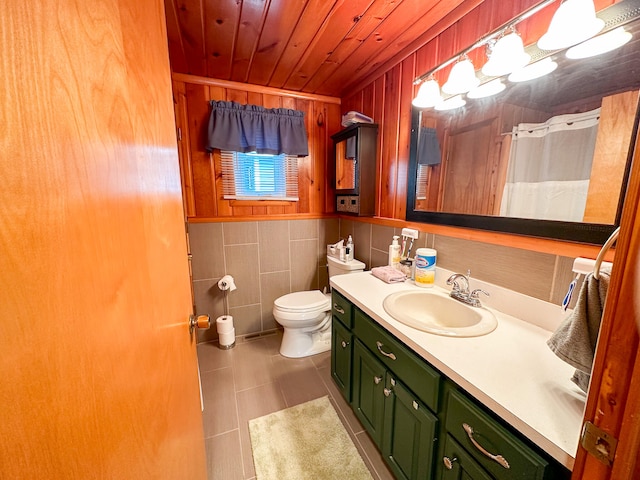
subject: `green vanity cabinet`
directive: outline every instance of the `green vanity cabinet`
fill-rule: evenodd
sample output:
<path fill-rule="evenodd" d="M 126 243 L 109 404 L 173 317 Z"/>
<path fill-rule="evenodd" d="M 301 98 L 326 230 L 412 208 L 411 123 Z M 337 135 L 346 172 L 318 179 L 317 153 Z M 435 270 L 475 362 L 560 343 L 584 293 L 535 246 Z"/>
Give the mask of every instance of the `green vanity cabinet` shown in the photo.
<path fill-rule="evenodd" d="M 384 397 L 386 368 L 383 364 L 376 359 L 360 341 L 356 339 L 354 343 L 352 369 L 352 395 L 351 404 L 355 414 L 367 431 L 376 445 L 381 449 L 384 420 Z"/>
<path fill-rule="evenodd" d="M 334 309 L 332 349 L 332 376 L 358 418 L 382 453 L 383 457 L 396 477 L 403 480 L 450 480 L 569 480 L 571 473 L 474 399 L 389 332 L 341 295 L 334 291 L 333 306 L 339 309 L 339 317 Z"/>
<path fill-rule="evenodd" d="M 331 374 L 336 384 L 347 402 L 351 402 L 351 381 L 352 363 L 353 341 L 353 335 L 350 330 L 346 327 L 334 316 L 332 323 L 332 335 L 331 339 L 332 343 L 331 356 Z"/>
<path fill-rule="evenodd" d="M 434 456 L 436 452 L 438 419 L 405 385 L 388 373 L 385 391 L 384 420 L 382 454 L 397 478 L 402 479 L 427 479 L 432 478 Z"/>

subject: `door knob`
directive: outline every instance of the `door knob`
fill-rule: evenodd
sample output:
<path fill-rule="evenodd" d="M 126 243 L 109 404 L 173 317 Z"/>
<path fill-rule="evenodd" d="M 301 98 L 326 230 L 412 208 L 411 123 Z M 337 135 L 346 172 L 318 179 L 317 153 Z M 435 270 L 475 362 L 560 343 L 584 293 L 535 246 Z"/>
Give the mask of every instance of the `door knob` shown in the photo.
<path fill-rule="evenodd" d="M 210 316 L 208 315 L 200 315 L 196 316 L 192 314 L 189 318 L 189 322 L 190 334 L 192 334 L 195 329 L 200 329 L 204 330 L 209 329 L 211 325 Z"/>

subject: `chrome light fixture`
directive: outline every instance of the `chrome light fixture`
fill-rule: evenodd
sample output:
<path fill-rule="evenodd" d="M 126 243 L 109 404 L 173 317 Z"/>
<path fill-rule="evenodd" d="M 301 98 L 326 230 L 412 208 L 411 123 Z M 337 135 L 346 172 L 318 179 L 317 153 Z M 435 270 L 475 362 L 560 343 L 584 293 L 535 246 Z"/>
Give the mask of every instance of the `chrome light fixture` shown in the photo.
<path fill-rule="evenodd" d="M 630 41 L 632 37 L 631 33 L 626 31 L 623 26 L 588 40 L 578 45 L 572 47 L 566 52 L 566 56 L 571 59 L 577 59 L 593 57 L 617 49 Z"/>
<path fill-rule="evenodd" d="M 511 26 L 506 34 L 500 37 L 490 49 L 489 61 L 482 67 L 482 73 L 487 76 L 493 76 L 497 77 L 505 75 L 525 66 L 530 60 L 531 56 L 525 53 L 522 39 L 513 26 Z"/>
<path fill-rule="evenodd" d="M 418 108 L 429 108 L 433 107 L 442 101 L 442 97 L 440 93 L 440 88 L 438 83 L 432 75 L 420 85 L 417 96 L 413 99 L 412 104 Z"/>
<path fill-rule="evenodd" d="M 553 16 L 548 30 L 537 42 L 538 47 L 543 50 L 560 50 L 580 43 L 594 36 L 604 28 L 604 21 L 596 17 L 593 0 L 566 0 L 560 6 Z"/>
<path fill-rule="evenodd" d="M 453 67 L 449 75 L 447 82 L 443 85 L 442 89 L 445 93 L 453 95 L 465 93 L 479 85 L 480 81 L 476 76 L 474 67 L 471 61 L 466 55 L 463 55 Z"/>

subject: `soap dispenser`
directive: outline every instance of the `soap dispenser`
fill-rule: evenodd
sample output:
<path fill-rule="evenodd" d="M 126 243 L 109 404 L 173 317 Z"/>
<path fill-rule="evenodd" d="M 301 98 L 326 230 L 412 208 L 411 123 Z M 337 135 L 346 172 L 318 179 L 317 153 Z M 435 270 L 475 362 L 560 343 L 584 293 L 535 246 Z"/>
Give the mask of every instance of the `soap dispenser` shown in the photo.
<path fill-rule="evenodd" d="M 354 258 L 354 246 L 353 242 L 352 237 L 353 236 L 349 235 L 346 246 L 345 255 L 345 260 L 348 262 L 353 260 Z"/>
<path fill-rule="evenodd" d="M 400 236 L 394 235 L 392 243 L 389 247 L 389 265 L 390 265 L 397 269 L 399 265 L 400 261 L 400 245 L 398 241 L 399 237 Z"/>

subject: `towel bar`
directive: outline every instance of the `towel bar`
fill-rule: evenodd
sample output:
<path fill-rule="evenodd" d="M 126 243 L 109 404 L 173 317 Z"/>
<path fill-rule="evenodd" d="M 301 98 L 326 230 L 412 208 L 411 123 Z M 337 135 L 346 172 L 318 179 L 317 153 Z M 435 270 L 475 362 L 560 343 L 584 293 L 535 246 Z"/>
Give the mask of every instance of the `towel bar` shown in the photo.
<path fill-rule="evenodd" d="M 599 278 L 600 268 L 602 262 L 605 255 L 609 249 L 616 240 L 619 234 L 620 228 L 621 227 L 617 227 L 610 236 L 604 244 L 599 253 L 596 259 L 594 270 L 593 277 L 597 279 Z"/>

